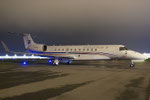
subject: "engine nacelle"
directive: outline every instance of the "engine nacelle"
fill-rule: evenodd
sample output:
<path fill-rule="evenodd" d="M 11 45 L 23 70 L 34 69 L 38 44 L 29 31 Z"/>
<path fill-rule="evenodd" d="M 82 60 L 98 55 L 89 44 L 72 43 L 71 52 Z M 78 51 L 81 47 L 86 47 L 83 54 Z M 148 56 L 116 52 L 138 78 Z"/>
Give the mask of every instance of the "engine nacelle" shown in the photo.
<path fill-rule="evenodd" d="M 28 47 L 29 50 L 44 52 L 47 51 L 47 45 L 41 44 L 34 44 Z"/>

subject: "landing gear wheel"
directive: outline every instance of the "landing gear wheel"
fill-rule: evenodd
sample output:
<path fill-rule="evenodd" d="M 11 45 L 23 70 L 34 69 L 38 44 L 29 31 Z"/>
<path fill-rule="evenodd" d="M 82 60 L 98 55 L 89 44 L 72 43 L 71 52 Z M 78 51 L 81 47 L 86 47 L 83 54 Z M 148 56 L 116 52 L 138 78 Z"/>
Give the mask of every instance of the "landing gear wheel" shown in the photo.
<path fill-rule="evenodd" d="M 53 62 L 53 66 L 54 65 L 58 66 L 59 64 L 59 60 L 57 59 L 56 58 Z"/>
<path fill-rule="evenodd" d="M 134 62 L 131 62 L 130 67 L 132 68 L 136 67 L 135 66 Z"/>
<path fill-rule="evenodd" d="M 67 63 L 68 65 L 72 63 L 72 61 L 70 59 Z"/>

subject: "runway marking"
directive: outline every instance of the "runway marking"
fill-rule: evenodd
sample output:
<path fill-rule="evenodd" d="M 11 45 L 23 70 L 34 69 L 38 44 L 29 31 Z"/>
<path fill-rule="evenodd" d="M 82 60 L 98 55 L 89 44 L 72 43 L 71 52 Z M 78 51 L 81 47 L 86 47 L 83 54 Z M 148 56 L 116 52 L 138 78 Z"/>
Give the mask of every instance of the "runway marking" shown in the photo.
<path fill-rule="evenodd" d="M 18 96 L 9 97 L 3 98 L 0 99 L 3 100 L 47 100 L 49 98 L 55 97 L 60 95 L 66 92 L 68 92 L 79 87 L 86 85 L 92 82 L 93 81 L 89 81 L 87 82 L 75 84 L 71 84 L 63 86 L 56 88 L 51 88 L 47 89 L 34 92 L 30 93 L 26 93 Z"/>

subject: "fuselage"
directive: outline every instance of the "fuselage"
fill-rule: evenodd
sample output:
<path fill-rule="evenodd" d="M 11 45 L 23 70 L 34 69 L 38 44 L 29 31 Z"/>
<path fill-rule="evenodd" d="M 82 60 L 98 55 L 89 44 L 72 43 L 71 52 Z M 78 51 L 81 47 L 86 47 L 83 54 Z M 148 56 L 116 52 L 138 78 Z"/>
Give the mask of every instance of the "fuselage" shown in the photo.
<path fill-rule="evenodd" d="M 99 60 L 119 59 L 137 60 L 142 60 L 147 59 L 147 56 L 144 55 L 138 52 L 132 50 L 128 50 L 124 45 L 62 45 L 58 46 L 54 45 L 52 46 L 48 46 L 43 44 L 39 44 L 35 43 L 30 35 L 31 34 L 24 34 L 23 40 L 24 38 L 25 49 L 26 49 L 31 53 L 37 54 L 43 56 L 50 57 L 54 57 L 54 59 L 63 58 L 71 58 L 73 60 Z"/>
<path fill-rule="evenodd" d="M 36 44 L 36 43 L 31 45 L 27 48 L 29 52 L 41 54 L 44 54 L 46 56 L 58 56 L 69 57 L 73 57 L 73 60 L 94 60 L 111 59 L 120 59 L 137 60 L 143 60 L 148 58 L 144 55 L 138 52 L 132 50 L 128 50 L 124 45 L 74 45 L 58 46 L 48 46 L 41 44 Z"/>

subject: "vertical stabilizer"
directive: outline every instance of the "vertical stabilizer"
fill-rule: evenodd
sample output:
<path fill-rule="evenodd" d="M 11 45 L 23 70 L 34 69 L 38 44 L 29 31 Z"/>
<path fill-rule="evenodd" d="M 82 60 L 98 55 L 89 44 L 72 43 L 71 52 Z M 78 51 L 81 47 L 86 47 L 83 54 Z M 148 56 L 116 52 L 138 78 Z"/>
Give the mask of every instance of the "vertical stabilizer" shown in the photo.
<path fill-rule="evenodd" d="M 34 42 L 30 34 L 24 34 L 23 38 L 24 40 L 25 49 L 29 49 L 27 48 L 32 45 L 33 43 L 34 45 Z"/>

